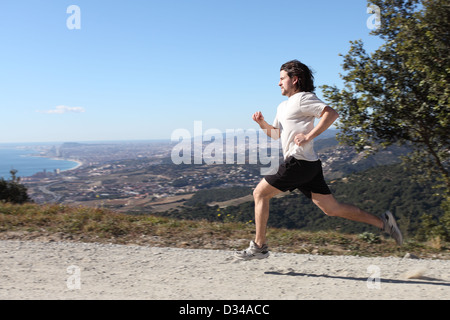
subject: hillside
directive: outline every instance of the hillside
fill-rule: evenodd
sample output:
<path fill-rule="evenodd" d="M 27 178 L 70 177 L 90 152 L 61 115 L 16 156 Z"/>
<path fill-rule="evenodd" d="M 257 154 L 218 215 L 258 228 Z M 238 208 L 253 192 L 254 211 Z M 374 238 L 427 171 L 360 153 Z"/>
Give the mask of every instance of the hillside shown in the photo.
<path fill-rule="evenodd" d="M 44 182 L 36 179 L 35 186 L 67 198 L 67 202 L 50 205 L 27 204 L 22 206 L 0 204 L 0 239 L 43 239 L 47 241 L 63 240 L 145 244 L 163 246 L 187 246 L 191 248 L 241 248 L 247 245 L 254 233 L 252 190 L 260 178 L 258 165 L 175 165 L 163 157 L 162 151 L 160 160 L 142 157 L 130 160 L 120 160 L 84 167 L 60 176 L 53 176 Z M 406 238 L 413 245 L 399 249 L 379 235 L 378 230 L 366 225 L 326 216 L 300 193 L 286 193 L 272 200 L 269 227 L 272 245 L 278 250 L 288 252 L 302 252 L 359 254 L 402 253 L 418 248 L 434 248 L 439 252 L 447 247 L 444 238 L 436 238 L 435 242 L 426 244 L 422 241 L 434 238 L 421 236 L 422 214 L 429 214 L 431 219 L 441 216 L 440 199 L 429 184 L 414 183 L 398 163 L 398 156 L 406 152 L 400 148 L 394 147 L 381 151 L 377 155 L 366 158 L 343 146 L 336 146 L 336 140 L 332 138 L 318 141 L 317 145 L 326 170 L 347 177 L 339 178 L 326 174 L 331 188 L 338 200 L 355 204 L 372 213 L 379 214 L 388 209 L 396 215 Z M 350 173 L 365 168 L 371 168 L 365 171 Z M 418 251 L 437 252 L 430 249 Z"/>
<path fill-rule="evenodd" d="M 426 213 L 436 217 L 442 216 L 443 212 L 440 206 L 442 198 L 434 195 L 436 191 L 428 184 L 421 184 L 411 181 L 407 172 L 398 164 L 386 166 L 380 166 L 361 172 L 352 174 L 344 178 L 334 180 L 329 184 L 335 196 L 339 201 L 354 204 L 369 212 L 379 215 L 388 209 L 396 216 L 405 236 L 416 236 L 420 230 L 421 216 Z M 271 213 L 268 226 L 280 228 L 297 229 L 312 231 L 323 230 L 334 230 L 347 233 L 377 232 L 377 230 L 370 226 L 345 220 L 340 218 L 326 216 L 304 196 L 297 192 L 284 194 L 271 200 Z M 220 196 L 223 201 L 235 198 L 237 194 L 241 197 L 251 193 L 251 189 L 239 188 L 241 189 L 231 188 L 227 189 L 215 189 L 203 190 L 194 195 L 185 206 L 159 214 L 168 217 L 186 219 L 205 219 L 209 221 L 237 221 L 247 223 L 253 219 L 253 202 L 249 201 L 236 206 L 223 207 L 218 205 L 212 206 L 208 205 Z M 228 190 L 229 198 L 225 197 Z"/>

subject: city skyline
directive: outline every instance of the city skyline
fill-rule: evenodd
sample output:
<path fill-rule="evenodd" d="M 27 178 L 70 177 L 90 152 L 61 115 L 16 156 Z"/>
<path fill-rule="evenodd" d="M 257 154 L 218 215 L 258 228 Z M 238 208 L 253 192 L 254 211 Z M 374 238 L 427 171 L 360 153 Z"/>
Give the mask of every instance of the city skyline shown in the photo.
<path fill-rule="evenodd" d="M 147 1 L 117 2 L 77 0 L 39 3 L 21 0 L 1 2 L 0 36 L 5 50 L 0 51 L 0 58 L 5 62 L 0 78 L 0 83 L 3 89 L 0 98 L 2 121 L 0 132 L 0 143 L 85 141 L 105 141 L 170 139 L 173 132 L 178 129 L 192 130 L 195 121 L 202 121 L 205 129 L 259 129 L 250 116 L 256 111 L 262 111 L 269 123 L 273 120 L 278 104 L 286 98 L 281 95 L 278 85 L 279 67 L 288 60 L 299 59 L 315 71 L 316 93 L 322 99 L 319 85 L 341 85 L 342 59 L 339 55 L 347 52 L 352 40 L 362 39 L 368 51 L 373 51 L 381 45 L 381 40 L 371 35 L 368 23 L 371 17 L 365 1 L 351 0 L 344 4 L 329 0 L 276 2 L 272 1 L 171 1 L 161 2 Z"/>

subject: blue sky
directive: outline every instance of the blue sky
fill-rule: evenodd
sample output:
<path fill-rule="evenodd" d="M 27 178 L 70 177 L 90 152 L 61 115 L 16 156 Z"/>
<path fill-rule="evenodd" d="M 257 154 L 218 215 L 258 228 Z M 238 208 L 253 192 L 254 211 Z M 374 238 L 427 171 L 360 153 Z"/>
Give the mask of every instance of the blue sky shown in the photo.
<path fill-rule="evenodd" d="M 194 120 L 203 121 L 203 129 L 246 129 L 258 127 L 250 118 L 255 111 L 262 111 L 267 121 L 272 123 L 278 104 L 285 99 L 278 88 L 279 69 L 282 63 L 292 59 L 299 59 L 315 71 L 316 85 L 341 85 L 342 59 L 338 54 L 348 52 L 350 40 L 362 39 L 370 52 L 381 46 L 381 41 L 371 34 L 365 23 L 369 17 L 366 0 L 314 0 L 279 1 L 229 0 L 225 1 L 199 0 L 158 1 L 144 0 L 117 1 L 89 0 L 1 0 L 0 5 L 0 89 L 0 143 L 24 142 L 169 139 L 174 129 L 183 128 L 193 132 Z M 80 7 L 81 29 L 69 29 L 65 21 L 72 16 L 66 10 L 71 4 Z"/>

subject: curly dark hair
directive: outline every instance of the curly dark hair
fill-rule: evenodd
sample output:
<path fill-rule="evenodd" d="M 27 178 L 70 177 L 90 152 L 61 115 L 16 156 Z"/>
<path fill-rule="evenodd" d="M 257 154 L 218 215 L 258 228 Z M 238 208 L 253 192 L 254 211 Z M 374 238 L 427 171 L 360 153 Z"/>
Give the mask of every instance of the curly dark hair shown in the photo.
<path fill-rule="evenodd" d="M 301 92 L 314 92 L 315 90 L 314 81 L 314 77 L 309 67 L 297 60 L 292 60 L 285 63 L 281 66 L 280 71 L 285 70 L 290 78 L 297 76 L 299 80 L 297 83 L 297 89 Z"/>

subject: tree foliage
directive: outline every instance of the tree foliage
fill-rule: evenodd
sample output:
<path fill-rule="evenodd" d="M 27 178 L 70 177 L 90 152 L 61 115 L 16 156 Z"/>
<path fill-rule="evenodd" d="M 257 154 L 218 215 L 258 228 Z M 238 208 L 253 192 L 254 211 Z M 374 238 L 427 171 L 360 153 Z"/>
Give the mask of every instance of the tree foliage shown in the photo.
<path fill-rule="evenodd" d="M 31 201 L 27 193 L 27 188 L 20 183 L 20 178 L 16 177 L 17 170 L 11 170 L 11 179 L 7 181 L 2 178 L 0 180 L 0 201 L 2 201 L 20 204 Z"/>
<path fill-rule="evenodd" d="M 340 141 L 354 146 L 359 150 L 375 150 L 394 143 L 407 144 L 414 150 L 403 160 L 412 169 L 411 173 L 420 178 L 434 180 L 435 187 L 443 187 L 448 198 L 450 193 L 450 181 L 448 167 L 450 156 L 450 137 L 449 132 L 450 116 L 450 5 L 447 0 L 372 0 L 368 2 L 380 7 L 382 25 L 371 33 L 384 40 L 384 44 L 373 53 L 367 53 L 361 40 L 351 41 L 350 51 L 344 56 L 343 69 L 346 73 L 342 75 L 345 87 L 340 89 L 335 86 L 322 86 L 325 98 L 341 113 L 338 128 L 342 130 L 338 137 Z"/>

